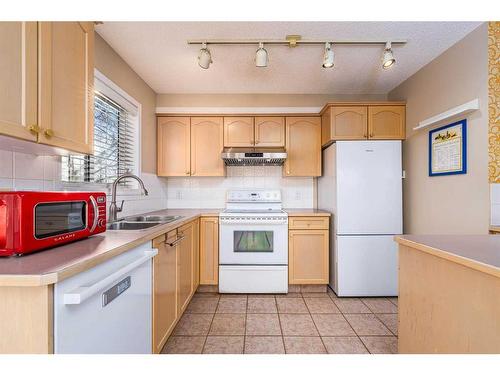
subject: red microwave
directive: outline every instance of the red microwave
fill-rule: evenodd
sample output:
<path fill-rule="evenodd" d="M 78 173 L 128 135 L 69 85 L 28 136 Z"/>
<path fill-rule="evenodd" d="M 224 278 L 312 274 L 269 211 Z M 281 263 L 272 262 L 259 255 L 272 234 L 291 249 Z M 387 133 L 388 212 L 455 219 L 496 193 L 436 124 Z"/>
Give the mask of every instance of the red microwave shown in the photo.
<path fill-rule="evenodd" d="M 20 255 L 56 246 L 106 231 L 106 194 L 101 192 L 47 192 L 19 191 L 17 192 L 0 192 L 0 256 Z"/>

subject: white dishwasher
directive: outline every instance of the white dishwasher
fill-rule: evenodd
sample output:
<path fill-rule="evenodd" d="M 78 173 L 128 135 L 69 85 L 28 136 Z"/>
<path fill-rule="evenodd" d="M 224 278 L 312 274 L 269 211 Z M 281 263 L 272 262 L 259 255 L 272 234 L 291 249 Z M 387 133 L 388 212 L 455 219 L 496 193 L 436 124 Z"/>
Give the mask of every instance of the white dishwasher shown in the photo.
<path fill-rule="evenodd" d="M 57 283 L 54 290 L 54 352 L 63 354 L 104 353 L 132 353 L 143 354 L 152 353 L 152 258 L 157 254 L 157 250 L 151 247 L 151 241 L 109 260 L 91 269 Z"/>

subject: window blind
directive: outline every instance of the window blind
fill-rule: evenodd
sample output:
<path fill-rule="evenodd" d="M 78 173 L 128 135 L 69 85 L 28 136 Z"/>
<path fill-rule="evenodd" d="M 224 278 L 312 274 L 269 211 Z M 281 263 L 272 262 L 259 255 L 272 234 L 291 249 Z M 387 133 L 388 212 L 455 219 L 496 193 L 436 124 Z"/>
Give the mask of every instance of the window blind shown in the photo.
<path fill-rule="evenodd" d="M 111 183 L 120 175 L 134 170 L 135 149 L 134 144 L 135 140 L 134 121 L 135 113 L 132 113 L 108 97 L 99 92 L 95 92 L 94 99 L 94 155 L 71 155 L 62 157 L 62 180 L 69 182 L 86 182 L 106 184 Z"/>

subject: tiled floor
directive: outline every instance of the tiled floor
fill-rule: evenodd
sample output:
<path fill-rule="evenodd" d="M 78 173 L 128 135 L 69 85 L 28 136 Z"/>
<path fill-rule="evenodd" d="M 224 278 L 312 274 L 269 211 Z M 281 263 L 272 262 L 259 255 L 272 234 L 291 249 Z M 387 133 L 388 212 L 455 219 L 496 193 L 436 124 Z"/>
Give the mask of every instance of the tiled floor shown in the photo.
<path fill-rule="evenodd" d="M 397 298 L 339 298 L 331 291 L 325 294 L 304 291 L 283 295 L 220 295 L 216 293 L 196 293 L 186 311 L 175 328 L 162 353 L 177 354 L 224 353 L 242 354 L 314 354 L 327 353 L 334 354 L 397 353 Z"/>

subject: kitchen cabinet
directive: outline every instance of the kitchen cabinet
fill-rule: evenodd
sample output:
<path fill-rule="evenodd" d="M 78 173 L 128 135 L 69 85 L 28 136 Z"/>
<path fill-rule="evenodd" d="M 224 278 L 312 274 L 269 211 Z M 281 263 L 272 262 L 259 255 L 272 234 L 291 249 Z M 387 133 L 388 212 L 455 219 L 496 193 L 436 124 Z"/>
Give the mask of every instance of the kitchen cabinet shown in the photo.
<path fill-rule="evenodd" d="M 224 117 L 224 147 L 253 147 L 255 143 L 254 124 L 254 117 Z"/>
<path fill-rule="evenodd" d="M 193 270 L 192 274 L 193 278 L 193 293 L 196 292 L 199 285 L 200 277 L 200 220 L 194 220 L 193 223 Z"/>
<path fill-rule="evenodd" d="M 72 151 L 88 154 L 93 154 L 93 101 L 94 91 L 93 87 L 94 77 L 94 22 L 40 22 L 38 26 L 39 72 L 38 83 L 39 97 L 39 124 L 40 130 L 38 142 Z"/>
<path fill-rule="evenodd" d="M 285 147 L 285 117 L 255 117 L 255 147 Z"/>
<path fill-rule="evenodd" d="M 191 122 L 189 117 L 157 117 L 157 172 L 158 176 L 189 176 L 191 173 L 190 161 L 191 133 Z"/>
<path fill-rule="evenodd" d="M 177 264 L 178 268 L 177 273 L 177 291 L 178 299 L 177 308 L 179 317 L 184 312 L 194 292 L 194 264 L 195 252 L 198 248 L 195 244 L 195 225 L 193 221 L 178 228 L 177 233 Z"/>
<path fill-rule="evenodd" d="M 172 331 L 177 321 L 178 316 L 177 301 L 177 252 L 175 246 L 170 246 L 166 243 L 173 243 L 177 235 L 176 229 L 164 235 L 158 237 L 153 240 L 153 247 L 158 249 L 158 253 L 153 262 L 153 353 L 159 353 L 163 347 L 168 337 Z"/>
<path fill-rule="evenodd" d="M 0 107 L 0 134 L 36 142 L 38 138 L 37 99 L 37 22 L 0 22 L 0 52 L 1 56 L 0 63 Z"/>
<path fill-rule="evenodd" d="M 329 233 L 328 229 L 325 230 L 289 229 L 289 284 L 328 284 L 329 280 Z"/>
<path fill-rule="evenodd" d="M 219 224 L 218 217 L 202 217 L 200 220 L 200 284 L 205 285 L 218 285 L 218 272 L 219 262 L 218 258 L 219 252 Z"/>
<path fill-rule="evenodd" d="M 221 157 L 221 153 L 223 148 L 223 117 L 191 117 L 191 176 L 224 176 L 225 172 L 224 163 Z"/>
<path fill-rule="evenodd" d="M 2 57 L 0 64 L 0 85 L 2 89 L 0 96 L 0 134 L 6 135 L 71 151 L 88 154 L 93 153 L 93 122 L 94 24 L 89 22 L 5 22 L 0 24 L 0 50 Z"/>
<path fill-rule="evenodd" d="M 321 117 L 286 117 L 286 144 L 287 158 L 284 165 L 284 174 L 286 177 L 299 176 L 303 177 L 308 176 L 321 176 Z"/>
<path fill-rule="evenodd" d="M 370 139 L 405 139 L 405 106 L 393 106 L 385 105 L 383 106 L 372 106 L 368 107 L 368 134 Z"/>
<path fill-rule="evenodd" d="M 366 139 L 368 135 L 368 119 L 367 115 L 368 109 L 366 106 L 347 106 L 343 107 L 331 106 L 322 114 L 322 144 L 324 145 L 334 140 L 351 140 Z"/>

